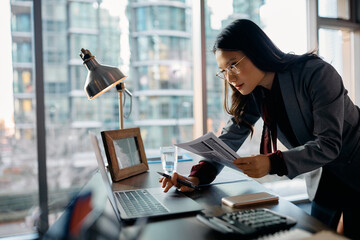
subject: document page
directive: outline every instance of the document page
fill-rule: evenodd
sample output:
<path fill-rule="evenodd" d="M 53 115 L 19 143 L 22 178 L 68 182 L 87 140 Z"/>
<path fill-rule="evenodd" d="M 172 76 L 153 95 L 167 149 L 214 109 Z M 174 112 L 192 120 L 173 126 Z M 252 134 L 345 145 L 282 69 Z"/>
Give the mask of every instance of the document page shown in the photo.
<path fill-rule="evenodd" d="M 203 157 L 214 161 L 234 169 L 240 171 L 233 162 L 236 158 L 239 158 L 239 155 L 228 146 L 212 132 L 210 132 L 196 139 L 186 143 L 176 144 L 175 145 L 181 148 Z"/>

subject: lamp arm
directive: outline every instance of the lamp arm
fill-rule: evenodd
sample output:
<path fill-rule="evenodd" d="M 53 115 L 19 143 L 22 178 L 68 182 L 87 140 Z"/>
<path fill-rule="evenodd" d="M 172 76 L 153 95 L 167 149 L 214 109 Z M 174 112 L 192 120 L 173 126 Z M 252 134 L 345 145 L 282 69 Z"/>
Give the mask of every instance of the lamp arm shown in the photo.
<path fill-rule="evenodd" d="M 128 119 L 131 113 L 132 109 L 132 93 L 125 87 L 125 83 L 122 82 L 115 86 L 119 94 L 119 113 L 120 125 L 120 129 L 123 129 L 123 118 Z M 126 100 L 126 96 L 127 94 L 130 98 L 130 108 L 129 112 L 125 115 L 123 113 L 123 106 L 125 106 Z M 124 99 L 124 103 L 122 100 L 123 92 L 125 92 Z"/>
<path fill-rule="evenodd" d="M 126 88 L 123 90 L 130 96 L 128 97 L 132 97 L 132 93 Z"/>
<path fill-rule="evenodd" d="M 128 119 L 131 113 L 132 109 L 132 94 L 129 90 L 125 88 L 124 91 L 125 91 L 124 100 L 123 106 L 124 104 L 125 106 L 126 100 L 126 96 L 127 94 L 130 98 L 130 103 L 129 112 L 125 115 L 124 116 L 125 119 Z"/>

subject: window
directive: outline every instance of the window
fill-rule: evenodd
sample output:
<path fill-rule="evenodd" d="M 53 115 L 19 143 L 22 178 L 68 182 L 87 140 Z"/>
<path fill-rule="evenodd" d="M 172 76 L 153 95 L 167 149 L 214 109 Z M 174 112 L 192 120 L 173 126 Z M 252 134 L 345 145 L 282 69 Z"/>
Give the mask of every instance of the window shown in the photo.
<path fill-rule="evenodd" d="M 318 12 L 319 17 L 337 18 L 344 19 L 350 19 L 350 0 L 318 0 L 318 2 L 319 14 Z"/>
<path fill-rule="evenodd" d="M 33 38 L 31 34 L 32 28 L 32 1 L 26 1 L 16 4 L 12 2 L 11 7 L 9 1 L 1 1 L 1 7 L 2 37 L 1 44 L 2 48 L 1 69 L 4 77 L 0 84 L 3 94 L 0 96 L 2 104 L 0 115 L 0 214 L 0 237 L 15 234 L 24 234 L 31 233 L 36 231 L 36 217 L 39 213 L 38 182 L 36 139 L 35 116 L 35 90 L 33 71 Z M 9 20 L 11 15 L 11 25 Z"/>
<path fill-rule="evenodd" d="M 174 7 L 169 4 L 164 4 L 164 6 L 159 6 L 155 5 L 151 6 L 147 6 L 140 4 L 132 4 L 132 6 L 136 8 L 135 13 L 137 21 L 136 27 L 137 31 L 161 30 L 165 30 L 170 31 L 168 30 L 188 31 L 185 19 L 187 15 L 186 10 L 186 5 L 181 5 L 184 7 Z M 171 21 L 168 20 L 171 19 Z"/>
<path fill-rule="evenodd" d="M 5 46 L 1 65 L 7 69 L 7 77 L 0 81 L 1 89 L 7 89 L 0 96 L 0 101 L 7 103 L 0 112 L 0 236 L 36 232 L 39 221 L 39 196 L 45 195 L 38 188 L 38 174 L 46 172 L 47 176 L 48 208 L 42 206 L 42 210 L 49 209 L 49 223 L 54 222 L 66 206 L 71 198 L 89 178 L 97 165 L 88 134 L 89 130 L 97 132 L 119 128 L 118 93 L 113 89 L 93 101 L 87 100 L 83 89 L 87 72 L 79 56 L 80 48 L 89 48 L 100 64 L 118 66 L 128 77 L 124 80 L 128 89 L 133 93 L 133 108 L 129 119 L 125 119 L 125 128 L 139 126 L 148 156 L 158 155 L 160 146 L 192 140 L 195 127 L 199 125 L 194 108 L 194 96 L 200 93 L 193 85 L 202 80 L 193 77 L 200 70 L 194 66 L 193 55 L 197 55 L 197 49 L 193 49 L 193 28 L 199 28 L 191 21 L 195 1 L 185 0 L 164 1 L 72 0 L 42 0 L 42 33 L 44 93 L 36 94 L 35 57 L 34 25 L 33 1 L 27 0 L 0 1 L 1 21 L 6 28 L 2 28 L 1 46 Z M 349 13 L 359 12 L 359 5 L 355 5 L 353 0 L 317 0 L 205 0 L 206 65 L 207 109 L 207 130 L 219 133 L 229 117 L 222 109 L 222 82 L 214 76 L 218 70 L 211 48 L 216 36 L 222 28 L 236 18 L 248 18 L 258 23 L 280 48 L 285 52 L 303 53 L 318 47 L 320 55 L 333 64 L 342 75 L 350 96 L 359 102 L 360 84 L 354 81 L 360 77 L 359 69 L 353 66 L 359 66 L 359 15 Z M 258 152 L 262 124 L 260 120 L 253 138 L 240 150 L 242 155 L 250 155 Z M 41 161 L 37 148 L 37 139 L 45 139 L 47 169 L 39 172 L 37 167 Z M 36 110 L 42 113 L 45 119 L 46 138 L 37 136 Z M 305 21 L 308 14 L 306 7 L 307 3 L 316 16 L 314 21 Z M 307 23 L 317 27 L 314 34 L 307 34 Z M 41 107 L 36 102 L 37 95 L 45 98 L 45 106 Z M 270 182 L 285 178 L 268 177 L 260 180 Z M 307 38 L 312 38 L 316 44 L 306 45 Z M 129 102 L 127 98 L 125 112 L 129 110 Z M 275 188 L 281 184 L 268 186 Z"/>
<path fill-rule="evenodd" d="M 348 91 L 349 97 L 357 104 L 359 104 L 359 85 L 355 80 L 359 73 L 356 67 L 360 64 L 360 61 L 358 57 L 360 50 L 359 46 L 360 28 L 360 24 L 358 20 L 359 15 L 359 3 L 357 1 L 343 0 L 332 1 L 318 0 L 318 16 L 316 20 L 318 24 L 318 28 L 316 29 L 318 38 L 313 43 L 318 42 L 319 50 L 319 55 L 323 57 L 328 62 L 333 65 L 342 77 L 345 87 Z M 358 9 L 351 10 L 349 6 L 358 7 Z M 321 4 L 326 2 L 328 4 Z"/>
<path fill-rule="evenodd" d="M 294 52 L 300 54 L 307 52 L 306 17 L 306 1 L 302 0 L 284 1 L 286 0 L 248 1 L 233 1 L 229 0 L 220 2 L 208 0 L 206 7 L 206 46 L 208 50 L 207 59 L 207 87 L 208 131 L 213 131 L 219 134 L 229 117 L 223 109 L 222 102 L 222 94 L 223 84 L 222 80 L 216 77 L 218 70 L 214 55 L 210 50 L 218 33 L 227 25 L 234 20 L 240 18 L 247 18 L 257 23 L 268 35 L 281 50 L 285 52 Z M 256 126 L 253 139 L 247 143 L 241 151 L 242 155 L 258 154 L 262 129 L 262 122 L 260 119 Z M 223 11 L 216 11 L 221 4 Z M 287 18 L 287 22 L 282 20 Z M 286 11 L 280 10 L 285 8 Z"/>
<path fill-rule="evenodd" d="M 71 1 L 70 3 L 69 1 L 69 16 L 70 28 L 78 28 L 86 30 L 94 29 L 98 29 L 98 20 L 97 16 L 98 12 L 98 5 L 96 1 L 90 1 L 86 2 L 78 1 L 80 2 L 75 1 Z"/>
<path fill-rule="evenodd" d="M 222 91 L 223 87 L 223 80 L 219 79 L 216 75 L 218 68 L 214 55 L 211 51 L 216 35 L 227 25 L 234 20 L 240 18 L 246 18 L 251 20 L 258 24 L 281 50 L 285 52 L 293 52 L 300 54 L 307 52 L 307 48 L 306 19 L 307 15 L 306 8 L 306 0 L 294 0 L 290 1 L 286 0 L 248 1 L 246 0 L 236 1 L 226 0 L 220 2 L 216 1 L 208 0 L 206 2 L 206 48 L 209 49 L 207 55 L 207 111 L 207 130 L 219 135 L 229 118 L 223 109 Z M 243 156 L 247 156 L 255 154 L 259 154 L 259 149 L 263 123 L 260 118 L 255 127 L 253 138 L 249 137 L 238 152 Z M 287 178 L 269 175 L 257 180 L 261 182 L 276 182 L 282 180 L 287 180 Z M 302 181 L 294 187 L 294 192 L 289 192 L 285 194 L 293 194 L 300 189 L 304 192 L 304 182 Z M 277 186 L 273 184 L 267 185 L 284 196 Z M 285 148 L 278 142 L 279 149 L 285 150 Z M 220 6 L 221 5 L 222 11 L 216 11 Z M 281 10 L 286 8 L 286 11 Z M 292 183 L 298 183 L 293 181 Z"/>

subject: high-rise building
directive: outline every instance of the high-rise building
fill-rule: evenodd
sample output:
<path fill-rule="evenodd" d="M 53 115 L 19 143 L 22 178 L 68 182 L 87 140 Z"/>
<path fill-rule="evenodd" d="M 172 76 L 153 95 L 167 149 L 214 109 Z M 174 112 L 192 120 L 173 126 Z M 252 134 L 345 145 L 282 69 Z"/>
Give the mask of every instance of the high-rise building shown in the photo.
<path fill-rule="evenodd" d="M 145 147 L 148 153 L 158 152 L 159 147 L 192 139 L 193 133 L 193 82 L 192 73 L 191 10 L 191 4 L 187 1 L 165 1 L 159 0 L 150 2 L 144 1 L 129 1 L 128 11 L 130 22 L 130 34 L 131 64 L 130 79 L 133 83 L 134 102 L 133 115 L 134 124 L 140 127 Z"/>
<path fill-rule="evenodd" d="M 50 212 L 56 212 L 67 204 L 74 191 L 78 190 L 88 178 L 89 173 L 96 168 L 96 163 L 88 135 L 88 130 L 118 129 L 118 99 L 116 94 L 107 94 L 89 103 L 83 89 L 87 72 L 79 55 L 81 48 L 87 48 L 98 58 L 100 63 L 116 66 L 121 65 L 120 52 L 120 37 L 119 16 L 112 16 L 108 10 L 101 8 L 101 0 L 42 0 L 42 23 L 45 109 L 46 131 L 47 174 L 48 178 Z M 0 164 L 2 170 L 13 174 L 0 174 L 0 182 L 12 181 L 18 184 L 9 184 L 1 189 L 6 192 L 5 196 L 0 194 L 1 201 L 7 209 L 0 208 L 0 213 L 3 217 L 3 221 L 20 219 L 30 212 L 25 210 L 36 206 L 37 178 L 36 112 L 34 68 L 34 50 L 33 1 L 11 0 L 11 18 L 14 106 L 14 124 L 15 132 L 10 145 L 11 149 L 10 164 Z M 18 193 L 22 189 L 23 202 L 12 200 L 16 198 L 20 199 Z M 2 213 L 11 210 L 6 216 Z"/>
<path fill-rule="evenodd" d="M 119 17 L 109 15 L 107 11 L 99 7 L 101 1 L 96 0 L 88 1 L 42 0 L 42 7 L 44 78 L 47 138 L 49 163 L 52 159 L 67 158 L 75 161 L 72 156 L 78 152 L 89 151 L 89 143 L 86 130 L 97 128 L 106 129 L 116 128 L 118 124 L 118 102 L 116 96 L 110 94 L 88 104 L 83 88 L 87 72 L 79 56 L 80 48 L 88 48 L 102 63 L 116 66 L 120 65 L 120 40 Z M 28 140 L 29 151 L 20 150 L 23 156 L 34 158 L 35 135 L 34 131 L 35 125 L 35 100 L 34 92 L 35 86 L 33 73 L 34 69 L 33 56 L 32 1 L 18 1 L 14 0 L 11 2 L 12 20 L 13 60 L 14 78 L 15 126 L 17 139 Z"/>
<path fill-rule="evenodd" d="M 207 70 L 206 74 L 207 82 L 207 127 L 208 131 L 213 131 L 217 134 L 219 134 L 230 116 L 223 110 L 223 80 L 216 77 L 216 73 L 219 71 L 214 54 L 211 50 L 218 34 L 224 28 L 234 20 L 243 18 L 252 20 L 258 24 L 261 25 L 259 13 L 260 7 L 264 4 L 264 0 L 237 0 L 232 2 L 232 13 L 221 21 L 221 29 L 213 29 L 211 22 L 212 16 L 217 9 L 213 9 L 208 5 L 205 9 L 205 26 L 207 57 Z"/>
<path fill-rule="evenodd" d="M 119 128 L 118 97 L 115 89 L 90 102 L 86 99 L 83 88 L 87 73 L 79 54 L 81 48 L 89 49 L 101 64 L 116 66 L 122 66 L 120 39 L 122 32 L 128 29 L 120 29 L 120 13 L 112 14 L 102 6 L 102 0 L 42 0 L 42 26 L 43 48 L 44 83 L 47 157 L 50 212 L 55 212 L 68 202 L 70 196 L 89 178 L 85 177 L 96 167 L 96 161 L 90 161 L 94 156 L 88 136 L 88 130 L 98 131 Z M 158 154 L 158 147 L 192 139 L 193 133 L 193 98 L 191 1 L 129 1 L 127 10 L 129 22 L 129 39 L 131 55 L 129 77 L 124 81 L 133 94 L 133 108 L 130 119 L 126 120 L 125 127 L 140 126 L 147 154 Z M 28 195 L 22 207 L 29 208 L 36 205 L 37 180 L 36 123 L 36 113 L 34 67 L 34 50 L 33 5 L 32 1 L 11 0 L 13 70 L 14 74 L 14 120 L 15 132 L 11 147 L 12 166 L 29 169 L 16 186 L 18 189 L 25 188 Z M 5 207 L 15 209 L 20 206 L 10 204 L 14 192 L 8 188 Z"/>
<path fill-rule="evenodd" d="M 192 140 L 194 120 L 193 113 L 193 71 L 201 71 L 192 67 L 192 2 L 188 0 L 176 0 L 172 1 L 156 0 L 150 1 L 132 0 L 127 2 L 127 14 L 129 29 L 120 28 L 120 13 L 112 13 L 102 5 L 106 0 L 42 0 L 42 20 L 46 131 L 49 198 L 54 199 L 56 193 L 65 193 L 62 202 L 66 203 L 70 194 L 78 189 L 87 178 L 86 176 L 96 167 L 96 161 L 88 161 L 94 157 L 88 136 L 88 130 L 98 131 L 119 128 L 118 97 L 115 89 L 90 102 L 86 99 L 83 88 L 87 72 L 79 55 L 81 48 L 89 49 L 101 64 L 116 66 L 123 66 L 125 61 L 130 63 L 128 76 L 125 81 L 127 87 L 133 93 L 132 112 L 129 119 L 125 119 L 125 127 L 140 127 L 147 155 L 157 155 L 160 146 Z M 30 169 L 18 185 L 26 186 L 30 195 L 37 190 L 37 184 L 27 184 L 37 178 L 36 163 L 35 81 L 34 76 L 32 1 L 11 0 L 12 28 L 12 45 L 14 80 L 14 104 L 15 140 L 11 146 L 12 159 L 17 159 L 16 165 Z M 211 28 L 210 17 L 206 17 L 207 79 L 208 130 L 218 132 L 228 118 L 222 108 L 222 81 L 215 76 L 218 69 L 211 48 L 216 36 L 220 30 Z M 251 18 L 261 5 L 262 0 L 258 0 L 256 7 L 254 1 L 233 2 L 233 14 L 223 21 L 223 25 L 236 18 L 242 17 Z M 121 59 L 121 49 L 120 41 L 123 31 L 128 31 L 130 49 L 122 49 L 130 52 L 130 59 Z M 211 9 L 205 7 L 206 15 L 211 16 Z M 29 206 L 36 204 L 34 198 L 30 198 L 32 202 Z M 49 206 L 52 212 L 56 211 L 54 206 Z"/>

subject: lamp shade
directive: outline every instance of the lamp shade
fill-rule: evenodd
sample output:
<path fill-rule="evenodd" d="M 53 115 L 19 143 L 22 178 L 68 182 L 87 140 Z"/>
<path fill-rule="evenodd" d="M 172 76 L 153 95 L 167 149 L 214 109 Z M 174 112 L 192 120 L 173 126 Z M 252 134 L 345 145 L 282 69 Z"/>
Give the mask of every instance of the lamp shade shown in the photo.
<path fill-rule="evenodd" d="M 99 64 L 95 59 L 95 57 L 91 55 L 90 51 L 86 49 L 81 49 L 81 53 L 80 56 L 83 60 L 85 65 L 88 70 L 88 74 L 85 83 L 84 90 L 87 95 L 89 100 L 91 100 L 95 98 L 120 83 L 126 77 L 118 68 Z"/>

